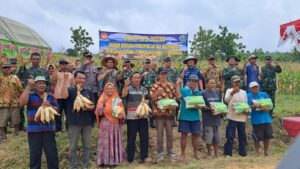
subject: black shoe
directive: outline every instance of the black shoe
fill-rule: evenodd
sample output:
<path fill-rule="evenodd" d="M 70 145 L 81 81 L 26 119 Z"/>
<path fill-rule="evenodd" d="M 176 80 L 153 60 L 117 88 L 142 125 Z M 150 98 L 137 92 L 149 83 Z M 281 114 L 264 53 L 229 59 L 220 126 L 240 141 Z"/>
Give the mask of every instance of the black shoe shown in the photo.
<path fill-rule="evenodd" d="M 150 124 L 151 129 L 152 128 L 156 128 L 156 125 L 154 124 Z"/>

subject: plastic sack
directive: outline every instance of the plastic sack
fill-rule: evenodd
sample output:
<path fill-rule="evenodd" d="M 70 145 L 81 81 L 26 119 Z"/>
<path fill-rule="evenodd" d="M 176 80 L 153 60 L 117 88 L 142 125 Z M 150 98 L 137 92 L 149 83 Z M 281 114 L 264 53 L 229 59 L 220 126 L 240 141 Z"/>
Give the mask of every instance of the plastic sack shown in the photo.
<path fill-rule="evenodd" d="M 169 106 L 174 106 L 178 107 L 178 102 L 177 104 L 176 100 L 172 99 L 162 99 L 158 101 L 157 104 L 158 108 L 162 110 L 167 108 Z"/>
<path fill-rule="evenodd" d="M 273 109 L 273 104 L 271 99 L 267 98 L 268 99 L 254 99 L 251 101 L 255 104 L 259 104 L 263 107 L 261 108 L 268 109 Z M 260 110 L 262 109 L 258 109 L 256 110 Z"/>
<path fill-rule="evenodd" d="M 236 113 L 250 112 L 251 111 L 250 107 L 248 103 L 241 102 L 239 103 L 234 104 L 234 108 L 236 111 Z"/>
<path fill-rule="evenodd" d="M 228 110 L 227 105 L 222 102 L 211 102 L 210 104 L 212 109 L 213 108 L 215 110 L 213 114 L 213 115 L 217 115 L 224 114 L 228 113 Z"/>
<path fill-rule="evenodd" d="M 125 111 L 123 107 L 118 105 L 122 102 L 122 100 L 118 98 L 114 98 L 113 101 L 112 107 L 112 111 L 113 117 L 117 119 L 119 114 L 120 113 L 124 113 Z"/>
<path fill-rule="evenodd" d="M 184 98 L 186 103 L 186 107 L 187 109 L 191 108 L 195 108 L 195 106 L 203 106 L 203 107 L 205 106 L 205 102 L 203 98 L 203 96 L 189 96 Z"/>

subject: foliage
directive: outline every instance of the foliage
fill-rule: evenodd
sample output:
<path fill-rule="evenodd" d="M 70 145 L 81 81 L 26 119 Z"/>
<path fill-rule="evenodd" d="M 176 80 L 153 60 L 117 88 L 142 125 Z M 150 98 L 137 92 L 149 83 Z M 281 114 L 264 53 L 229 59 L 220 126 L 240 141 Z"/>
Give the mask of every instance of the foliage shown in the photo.
<path fill-rule="evenodd" d="M 87 49 L 89 46 L 94 44 L 92 38 L 93 37 L 90 37 L 88 32 L 80 26 L 78 27 L 80 28 L 75 29 L 74 30 L 72 26 L 70 29 L 72 33 L 71 40 L 71 41 L 74 45 L 74 49 L 77 53 L 81 55 L 84 51 L 87 51 Z"/>
<path fill-rule="evenodd" d="M 206 58 L 210 56 L 210 55 L 214 55 L 217 57 L 221 58 L 221 60 L 225 60 L 228 56 L 232 55 L 236 55 L 238 52 L 243 53 L 246 51 L 244 49 L 247 47 L 241 43 L 236 42 L 241 39 L 243 38 L 238 34 L 229 32 L 228 28 L 225 26 L 219 26 L 219 31 L 221 31 L 217 34 L 212 31 L 214 30 L 208 29 L 210 30 L 205 30 L 201 25 L 198 32 L 194 35 L 194 36 L 192 41 L 190 41 L 191 45 L 191 53 L 192 53 L 201 58 Z"/>

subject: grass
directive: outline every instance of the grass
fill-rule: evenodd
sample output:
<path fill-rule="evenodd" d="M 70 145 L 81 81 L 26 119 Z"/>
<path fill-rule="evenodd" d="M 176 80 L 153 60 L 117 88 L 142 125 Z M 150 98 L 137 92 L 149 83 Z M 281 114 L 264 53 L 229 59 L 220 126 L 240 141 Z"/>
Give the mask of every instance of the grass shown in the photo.
<path fill-rule="evenodd" d="M 198 168 L 196 169 L 207 168 L 212 169 L 217 168 L 232 169 L 239 168 L 252 169 L 264 168 L 268 169 L 275 168 L 286 151 L 291 141 L 281 126 L 281 117 L 292 116 L 299 112 L 300 106 L 297 102 L 300 98 L 298 95 L 278 95 L 277 100 L 276 117 L 273 122 L 274 134 L 275 138 L 272 142 L 270 150 L 270 156 L 266 157 L 254 157 L 254 149 L 253 142 L 251 138 L 251 127 L 249 123 L 247 124 L 248 144 L 248 148 L 249 156 L 245 157 L 238 157 L 235 146 L 234 156 L 230 158 L 221 157 L 217 159 L 211 158 L 207 158 L 205 152 L 206 152 L 205 145 L 201 142 L 200 150 L 201 154 L 201 160 L 194 160 L 192 154 L 192 148 L 189 141 L 187 149 L 187 163 L 179 163 L 181 162 L 171 163 L 166 159 L 160 163 L 142 164 L 135 162 L 129 165 L 126 162 L 115 168 L 132 168 L 142 169 L 149 168 L 158 169 L 162 168 L 166 169 L 177 168 L 177 167 L 189 169 Z M 26 133 L 21 133 L 21 135 L 17 137 L 12 136 L 12 134 L 8 134 L 8 142 L 0 144 L 0 168 L 13 169 L 22 169 L 28 168 L 29 160 L 29 153 Z M 67 133 L 64 132 L 56 136 L 57 146 L 59 153 L 59 162 L 60 168 L 64 169 L 69 168 L 69 156 L 68 158 L 69 147 Z M 97 146 L 97 139 L 98 131 L 95 127 L 92 132 L 91 145 L 91 168 L 97 168 L 95 162 Z M 150 147 L 149 154 L 151 158 L 155 158 L 156 136 L 156 130 L 150 128 Z M 180 135 L 175 127 L 173 131 L 174 135 L 173 142 L 174 146 L 174 150 L 178 155 L 180 152 Z M 223 142 L 225 142 L 225 128 L 226 122 L 223 122 L 222 129 Z M 123 133 L 124 143 L 126 143 L 126 125 L 122 128 L 124 129 Z M 46 168 L 46 161 L 43 154 L 42 168 Z M 138 151 L 136 154 L 136 158 L 138 161 Z M 8 130 L 12 133 L 12 128 Z M 80 150 L 79 155 L 81 156 Z"/>

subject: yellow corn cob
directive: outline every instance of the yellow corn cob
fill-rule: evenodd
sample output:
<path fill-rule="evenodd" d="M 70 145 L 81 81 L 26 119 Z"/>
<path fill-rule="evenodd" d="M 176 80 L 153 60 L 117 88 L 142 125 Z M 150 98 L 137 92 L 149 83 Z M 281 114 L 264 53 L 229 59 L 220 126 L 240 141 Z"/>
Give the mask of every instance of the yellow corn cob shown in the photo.
<path fill-rule="evenodd" d="M 45 121 L 48 123 L 50 123 L 51 119 L 50 118 L 50 113 L 48 108 L 46 107 L 44 108 L 45 114 Z"/>

